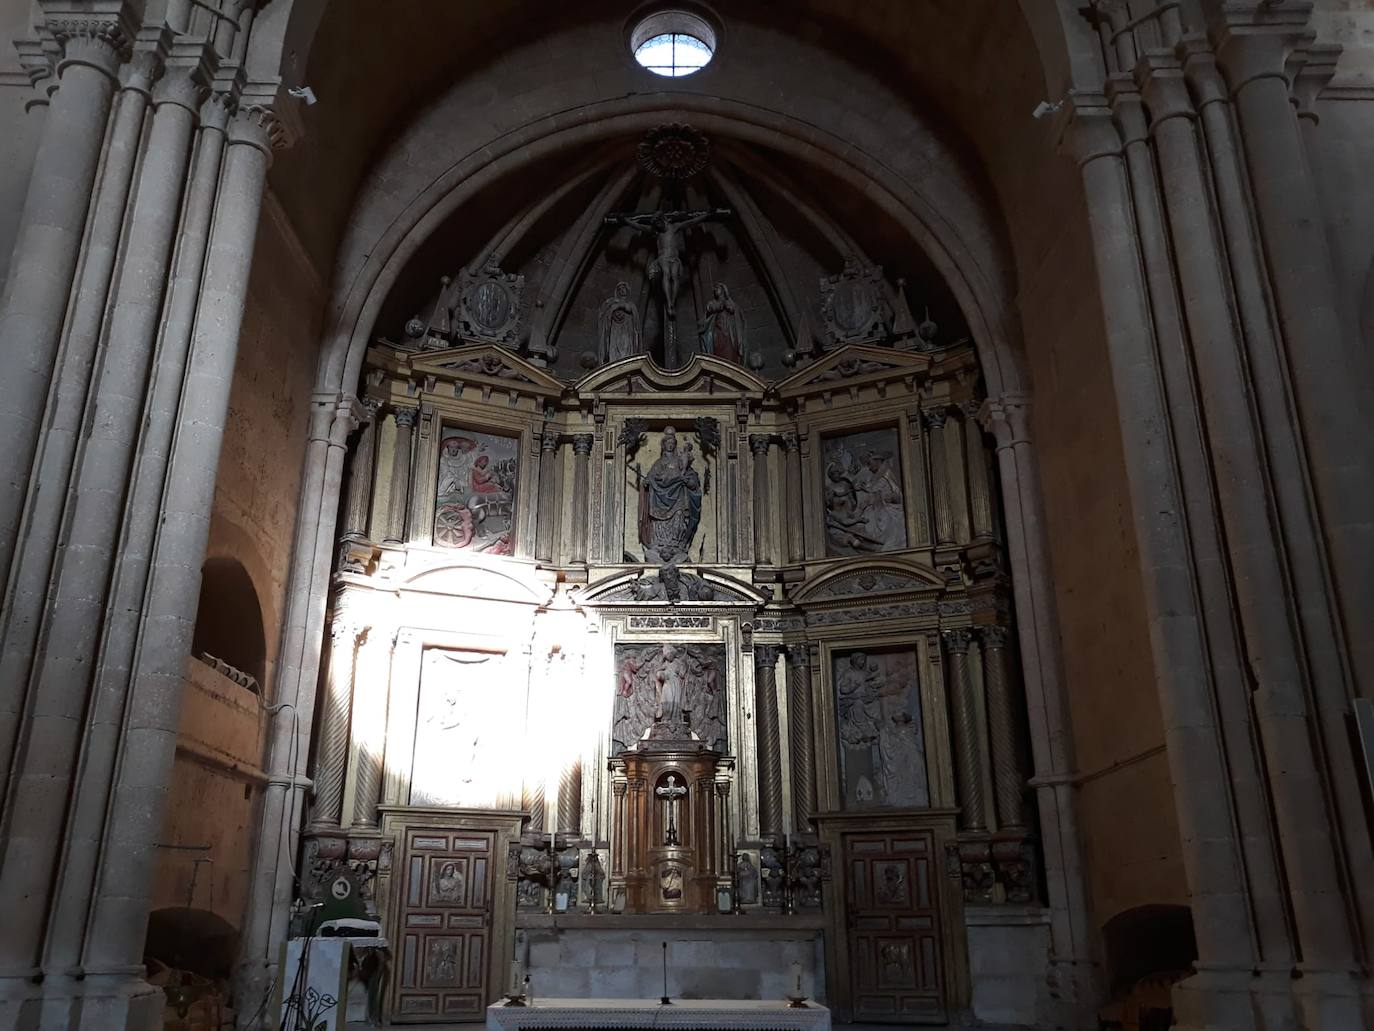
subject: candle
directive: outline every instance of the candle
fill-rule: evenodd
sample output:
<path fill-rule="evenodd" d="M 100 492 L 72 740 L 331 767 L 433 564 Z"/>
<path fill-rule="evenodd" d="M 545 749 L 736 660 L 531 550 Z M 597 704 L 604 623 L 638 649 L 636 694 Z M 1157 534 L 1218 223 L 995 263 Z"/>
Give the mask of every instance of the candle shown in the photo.
<path fill-rule="evenodd" d="M 511 982 L 511 989 L 513 994 L 518 994 L 521 989 L 521 984 L 522 980 L 520 968 L 520 961 L 517 959 L 512 961 Z"/>
<path fill-rule="evenodd" d="M 795 988 L 794 993 L 797 998 L 803 997 L 802 984 L 802 964 L 798 961 L 794 961 L 792 964 Z"/>

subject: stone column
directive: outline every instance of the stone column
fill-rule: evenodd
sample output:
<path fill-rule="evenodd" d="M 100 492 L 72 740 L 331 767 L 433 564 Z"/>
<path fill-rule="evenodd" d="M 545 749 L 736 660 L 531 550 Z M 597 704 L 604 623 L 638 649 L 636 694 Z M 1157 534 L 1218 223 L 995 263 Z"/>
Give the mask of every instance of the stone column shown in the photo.
<path fill-rule="evenodd" d="M 118 100 L 91 215 L 67 332 L 32 466 L 33 488 L 23 508 L 27 518 L 24 539 L 15 555 L 0 658 L 0 684 L 14 685 L 12 690 L 0 691 L 0 796 L 8 783 L 12 753 L 25 694 L 17 682 L 32 657 L 62 522 L 61 515 L 79 442 L 93 362 L 102 329 L 130 191 L 142 141 L 142 131 L 153 82 L 161 72 L 161 54 L 144 50 L 127 66 L 128 78 Z M 6 485 L 0 487 L 0 577 L 4 576 L 11 539 L 3 533 Z M 21 270 L 10 268 L 11 281 Z"/>
<path fill-rule="evenodd" d="M 1007 651 L 1010 633 L 1005 626 L 987 626 L 980 631 L 983 647 L 983 666 L 997 819 L 1000 829 L 1007 831 L 1023 831 L 1027 824 L 1024 797 L 1025 776 L 1020 735 L 1018 731 L 1017 707 Z"/>
<path fill-rule="evenodd" d="M 955 546 L 955 531 L 945 435 L 945 429 L 948 413 L 942 407 L 923 411 L 927 430 L 936 531 L 936 548 L 949 548 Z"/>
<path fill-rule="evenodd" d="M 970 528 L 973 541 L 978 542 L 996 539 L 997 531 L 991 487 L 988 474 L 988 456 L 983 444 L 982 430 L 977 421 L 977 415 L 981 407 L 981 402 L 969 402 L 963 405 L 963 435 L 970 510 Z"/>
<path fill-rule="evenodd" d="M 378 652 L 385 654 L 387 659 L 386 668 L 391 669 L 391 653 L 396 639 L 390 634 L 386 647 L 377 638 L 378 631 L 376 626 L 366 629 L 366 638 L 360 658 L 367 654 L 365 670 L 360 678 L 355 673 L 355 683 L 361 678 L 366 687 L 361 696 L 356 691 L 353 712 L 353 752 L 356 757 L 354 791 L 351 827 L 358 830 L 371 831 L 377 828 L 384 770 L 384 746 L 388 715 L 387 693 L 382 686 L 388 678 L 376 675 Z"/>
<path fill-rule="evenodd" d="M 369 397 L 362 402 L 365 415 L 354 449 L 346 496 L 344 514 L 343 538 L 351 540 L 367 539 L 372 499 L 377 440 L 376 423 L 381 403 Z"/>
<path fill-rule="evenodd" d="M 561 436 L 554 427 L 546 424 L 540 438 L 540 454 L 538 478 L 538 509 L 536 516 L 535 558 L 539 561 L 550 562 L 553 557 L 555 530 L 559 521 L 556 506 L 556 487 L 557 465 Z"/>
<path fill-rule="evenodd" d="M 809 647 L 803 643 L 786 646 L 786 677 L 787 681 L 793 811 L 792 823 L 794 832 L 803 833 L 809 828 L 811 819 L 816 811 L 816 780 L 811 668 Z"/>
<path fill-rule="evenodd" d="M 1368 443 L 1369 427 L 1360 407 L 1369 403 L 1372 388 L 1351 370 L 1368 371 L 1368 363 L 1352 352 L 1343 331 L 1326 228 L 1284 69 L 1295 45 L 1305 41 L 1311 4 L 1289 4 L 1281 11 L 1268 4 L 1253 12 L 1238 4 L 1218 8 L 1213 29 L 1219 61 L 1232 92 L 1263 249 L 1269 257 L 1269 274 L 1294 398 L 1307 445 L 1308 472 L 1315 487 L 1324 538 L 1329 546 L 1331 575 L 1345 616 L 1346 644 L 1360 695 L 1374 696 L 1374 636 L 1367 632 L 1366 614 L 1374 610 L 1374 522 L 1368 515 L 1368 485 L 1374 477 L 1374 463 Z"/>
<path fill-rule="evenodd" d="M 953 630 L 942 633 L 948 660 L 948 686 L 955 738 L 956 767 L 963 818 L 963 829 L 967 831 L 982 831 L 986 829 L 986 804 L 981 768 L 981 755 L 978 710 L 973 693 L 974 689 L 968 666 L 968 655 L 972 634 L 967 630 Z"/>
<path fill-rule="evenodd" d="M 1271 769 L 1270 787 L 1290 885 L 1295 919 L 1306 963 L 1345 969 L 1355 962 L 1334 850 L 1322 776 L 1312 745 L 1314 730 L 1309 720 L 1302 646 L 1292 635 L 1298 618 L 1288 607 L 1289 583 L 1275 546 L 1283 531 L 1271 518 L 1272 506 L 1266 486 L 1266 463 L 1253 421 L 1251 382 L 1231 300 L 1224 249 L 1215 232 L 1216 220 L 1206 203 L 1211 184 L 1198 151 L 1191 101 L 1180 69 L 1172 58 L 1151 58 L 1142 63 L 1141 75 L 1152 115 L 1152 128 L 1180 278 L 1191 287 L 1182 292 L 1191 332 L 1191 350 L 1214 469 L 1213 483 L 1226 530 L 1227 550 L 1233 572 L 1234 596 L 1250 659 L 1254 705 Z"/>
<path fill-rule="evenodd" d="M 588 492 L 590 456 L 594 446 L 594 435 L 590 433 L 575 434 L 572 439 L 574 455 L 574 474 L 572 508 L 573 515 L 571 552 L 570 559 L 573 563 L 585 563 L 587 559 L 587 547 L 588 527 L 591 521 Z"/>
<path fill-rule="evenodd" d="M 767 840 L 783 834 L 783 804 L 780 731 L 776 669 L 780 646 L 768 644 L 756 644 L 753 649 L 755 668 L 755 699 L 756 749 L 758 768 L 760 835 Z"/>
<path fill-rule="evenodd" d="M 787 517 L 784 521 L 786 530 L 786 557 L 789 564 L 804 561 L 804 509 L 800 441 L 797 432 L 789 431 L 783 434 L 781 440 L 785 461 L 785 492 Z"/>
<path fill-rule="evenodd" d="M 1082 173 L 1106 323 L 1106 331 L 1152 640 L 1170 769 L 1179 819 L 1182 856 L 1190 890 L 1202 973 L 1190 988 L 1209 1010 L 1198 1021 L 1243 1026 L 1250 1020 L 1249 975 L 1255 963 L 1241 854 L 1233 827 L 1228 775 L 1214 704 L 1207 650 L 1191 567 L 1185 505 L 1166 430 L 1169 423 L 1148 302 L 1131 215 L 1132 197 L 1121 153 L 1121 142 L 1106 106 L 1089 97 L 1076 98 L 1070 134 Z"/>
<path fill-rule="evenodd" d="M 146 921 L 130 915 L 147 913 L 169 777 L 175 753 L 184 665 L 190 650 L 215 483 L 259 216 L 277 122 L 268 110 L 242 108 L 230 126 L 217 206 L 200 291 L 200 302 L 163 501 L 163 518 L 152 568 L 144 630 L 110 814 L 106 862 L 102 865 L 86 953 L 87 973 L 126 971 L 141 961 Z"/>
<path fill-rule="evenodd" d="M 334 616 L 330 628 L 328 661 L 319 723 L 319 741 L 314 772 L 314 798 L 311 831 L 338 829 L 341 822 L 345 781 L 348 762 L 355 666 L 361 629 L 353 622 L 347 593 L 342 593 L 336 598 Z"/>
<path fill-rule="evenodd" d="M 1021 685 L 1026 698 L 1041 846 L 1045 861 L 1046 889 L 1052 935 L 1052 967 L 1069 1009 L 1065 1020 L 1086 1021 L 1096 1009 L 1100 994 L 1088 906 L 1082 842 L 1077 824 L 1077 795 L 1073 779 L 1076 763 L 1065 689 L 1061 645 L 1037 462 L 1029 432 L 1029 399 L 1025 394 L 1010 393 L 985 400 L 980 413 L 984 426 L 994 438 L 1005 506 L 1004 515 L 1021 661 Z"/>
<path fill-rule="evenodd" d="M 556 827 L 558 833 L 574 836 L 581 836 L 582 795 L 582 763 L 580 758 L 574 757 L 564 762 L 560 771 L 558 790 L 558 811 Z"/>
<path fill-rule="evenodd" d="M 407 517 L 410 505 L 410 476 L 413 448 L 413 430 L 418 414 L 418 409 L 413 407 L 397 407 L 394 412 L 396 431 L 386 529 L 383 543 L 393 546 L 402 546 L 406 541 Z"/>
<path fill-rule="evenodd" d="M 39 142 L 18 229 L 0 314 L 0 355 L 4 355 L 5 373 L 0 379 L 0 468 L 0 579 L 8 576 L 53 372 L 57 365 L 58 348 L 102 153 L 121 54 L 134 31 L 128 14 L 122 7 L 115 14 L 66 14 L 47 23 L 61 49 L 56 93 L 52 96 Z"/>
<path fill-rule="evenodd" d="M 773 565 L 773 558 L 771 536 L 769 529 L 772 515 L 767 456 L 773 438 L 766 434 L 749 434 L 748 441 L 752 457 L 753 479 L 754 545 L 754 565 Z"/>
<path fill-rule="evenodd" d="M 33 665 L 31 708 L 10 800 L 16 811 L 31 814 L 11 827 L 0 875 L 0 892 L 15 892 L 11 915 L 15 944 L 35 950 L 42 938 L 39 926 L 56 869 L 67 815 L 65 802 L 77 771 L 84 720 L 72 718 L 87 708 L 90 673 L 101 645 L 106 599 L 115 562 L 123 505 L 140 429 L 157 328 L 195 117 L 197 87 L 188 74 L 168 74 L 157 87 L 157 109 L 149 129 L 139 183 L 125 239 L 123 265 L 108 318 L 108 340 L 82 451 L 81 468 L 68 501 L 63 550 L 54 573 L 56 583 L 44 606 L 42 632 L 48 643 Z"/>

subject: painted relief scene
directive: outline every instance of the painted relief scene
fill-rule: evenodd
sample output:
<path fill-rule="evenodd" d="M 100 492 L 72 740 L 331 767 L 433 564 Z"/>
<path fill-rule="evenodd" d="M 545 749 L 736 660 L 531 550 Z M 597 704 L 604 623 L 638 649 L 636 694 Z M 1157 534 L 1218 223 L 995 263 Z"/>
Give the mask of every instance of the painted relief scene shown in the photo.
<path fill-rule="evenodd" d="M 850 556 L 894 551 L 907 547 L 906 519 L 904 506 L 897 433 L 895 427 L 825 438 L 822 455 L 826 549 L 829 556 Z"/>
<path fill-rule="evenodd" d="M 888 807 L 925 807 L 930 804 L 916 652 L 910 649 L 877 653 L 856 650 L 834 654 L 833 661 L 839 765 L 842 792 L 845 808 Z"/>
<path fill-rule="evenodd" d="M 518 467 L 518 442 L 516 438 L 471 431 L 447 432 L 440 443 L 434 533 L 434 544 L 443 547 L 478 551 L 494 555 L 510 555 L 512 550 L 512 524 Z"/>
<path fill-rule="evenodd" d="M 612 742 L 614 754 L 631 746 L 657 721 L 684 724 L 714 751 L 728 751 L 726 715 L 726 657 L 724 644 L 661 644 L 641 645 L 617 644 L 615 654 L 616 691 L 613 715 Z"/>

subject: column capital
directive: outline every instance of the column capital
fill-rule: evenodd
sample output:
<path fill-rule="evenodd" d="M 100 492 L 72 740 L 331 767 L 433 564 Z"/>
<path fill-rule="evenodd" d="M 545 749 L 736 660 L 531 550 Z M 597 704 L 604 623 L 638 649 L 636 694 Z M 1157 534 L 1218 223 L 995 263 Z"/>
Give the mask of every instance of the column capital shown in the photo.
<path fill-rule="evenodd" d="M 283 123 L 270 107 L 243 103 L 242 100 L 228 126 L 228 143 L 251 146 L 261 151 L 270 158 L 272 151 L 286 146 L 287 136 Z"/>
<path fill-rule="evenodd" d="M 418 417 L 418 407 L 403 407 L 399 406 L 394 408 L 393 415 L 398 427 L 409 428 L 413 427 Z"/>
<path fill-rule="evenodd" d="M 1183 66 L 1185 77 L 1190 87 L 1196 109 L 1200 112 L 1211 104 L 1228 100 L 1227 87 L 1209 40 L 1202 34 L 1191 34 L 1184 37 L 1177 46 L 1177 51 Z"/>
<path fill-rule="evenodd" d="M 1004 625 L 996 624 L 979 628 L 979 635 L 985 649 L 993 650 L 1004 649 L 1007 645 L 1011 638 L 1011 629 Z"/>
<path fill-rule="evenodd" d="M 784 452 L 790 453 L 799 451 L 800 447 L 800 438 L 798 433 L 793 430 L 788 430 L 783 433 L 780 438 L 780 443 Z"/>
<path fill-rule="evenodd" d="M 552 452 L 557 450 L 561 441 L 561 435 L 555 427 L 547 425 L 541 430 L 540 443 L 540 449 L 544 452 Z"/>
<path fill-rule="evenodd" d="M 1336 44 L 1313 44 L 1308 46 L 1302 55 L 1293 82 L 1293 90 L 1299 117 L 1309 119 L 1314 124 L 1319 123 L 1320 117 L 1316 109 L 1316 102 L 1321 92 L 1330 82 L 1336 73 L 1338 61 L 1343 48 Z"/>
<path fill-rule="evenodd" d="M 922 409 L 922 419 L 927 428 L 933 430 L 943 429 L 946 424 L 948 417 L 948 409 L 944 407 L 937 408 Z"/>
<path fill-rule="evenodd" d="M 1294 49 L 1310 41 L 1311 31 L 1309 25 L 1313 4 L 1310 0 L 1286 0 L 1282 5 L 1261 0 L 1228 0 L 1211 11 L 1208 28 L 1219 63 L 1233 95 L 1249 83 L 1262 78 L 1279 78 L 1287 87 L 1286 65 Z"/>
<path fill-rule="evenodd" d="M 776 644 L 755 644 L 753 651 L 755 668 L 771 669 L 775 667 L 781 648 Z"/>
<path fill-rule="evenodd" d="M 1122 138 L 1111 107 L 1105 94 L 1071 91 L 1064 103 L 1067 118 L 1063 138 L 1065 145 L 1080 167 L 1100 158 L 1121 156 Z"/>
<path fill-rule="evenodd" d="M 1134 70 L 1134 76 L 1143 97 L 1149 107 L 1151 129 L 1172 118 L 1194 118 L 1196 114 L 1181 63 L 1172 54 L 1146 53 L 1137 63 Z"/>
<path fill-rule="evenodd" d="M 382 407 L 382 401 L 373 397 L 365 396 L 359 400 L 363 413 L 363 421 L 368 422 L 375 422 L 378 415 Z"/>
<path fill-rule="evenodd" d="M 1029 428 L 1031 401 L 1029 394 L 1017 393 L 1009 393 L 996 397 L 989 397 L 981 405 L 980 420 L 987 431 L 993 435 L 999 449 L 1030 442 Z"/>
<path fill-rule="evenodd" d="M 593 450 L 595 437 L 592 433 L 573 434 L 572 441 L 574 454 L 579 457 L 589 457 Z"/>
<path fill-rule="evenodd" d="M 810 648 L 805 642 L 785 645 L 786 658 L 789 665 L 796 666 L 808 666 L 810 661 Z"/>
<path fill-rule="evenodd" d="M 943 631 L 942 636 L 946 650 L 953 655 L 966 655 L 971 645 L 973 635 L 971 630 L 964 628 Z"/>
<path fill-rule="evenodd" d="M 62 49 L 63 55 L 57 66 L 58 76 L 67 64 L 84 64 L 114 78 L 123 59 L 128 55 L 137 32 L 138 20 L 127 0 L 39 0 L 38 5 L 43 15 L 41 30 L 52 37 Z"/>
<path fill-rule="evenodd" d="M 749 447 L 752 454 L 757 457 L 766 455 L 767 451 L 773 442 L 773 437 L 768 434 L 750 434 L 748 438 Z"/>

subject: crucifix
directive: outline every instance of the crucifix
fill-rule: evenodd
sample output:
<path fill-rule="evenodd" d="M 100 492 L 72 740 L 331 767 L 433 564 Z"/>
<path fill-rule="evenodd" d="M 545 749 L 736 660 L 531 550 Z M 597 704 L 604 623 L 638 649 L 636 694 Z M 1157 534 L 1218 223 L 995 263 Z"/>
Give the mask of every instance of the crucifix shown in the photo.
<path fill-rule="evenodd" d="M 665 829 L 665 845 L 677 845 L 681 844 L 678 833 L 678 810 L 680 799 L 688 793 L 686 787 L 678 783 L 676 775 L 669 773 L 666 784 L 660 786 L 655 789 L 655 794 L 664 801 L 666 810 Z"/>
<path fill-rule="evenodd" d="M 675 308 L 683 271 L 682 252 L 682 231 L 689 227 L 707 220 L 729 217 L 732 213 L 728 208 L 696 211 L 667 211 L 643 213 L 613 213 L 604 219 L 605 225 L 626 226 L 640 232 L 653 232 L 656 237 L 656 257 L 649 263 L 648 278 L 661 280 L 664 321 L 664 362 L 671 370 L 678 367 L 676 339 Z"/>

